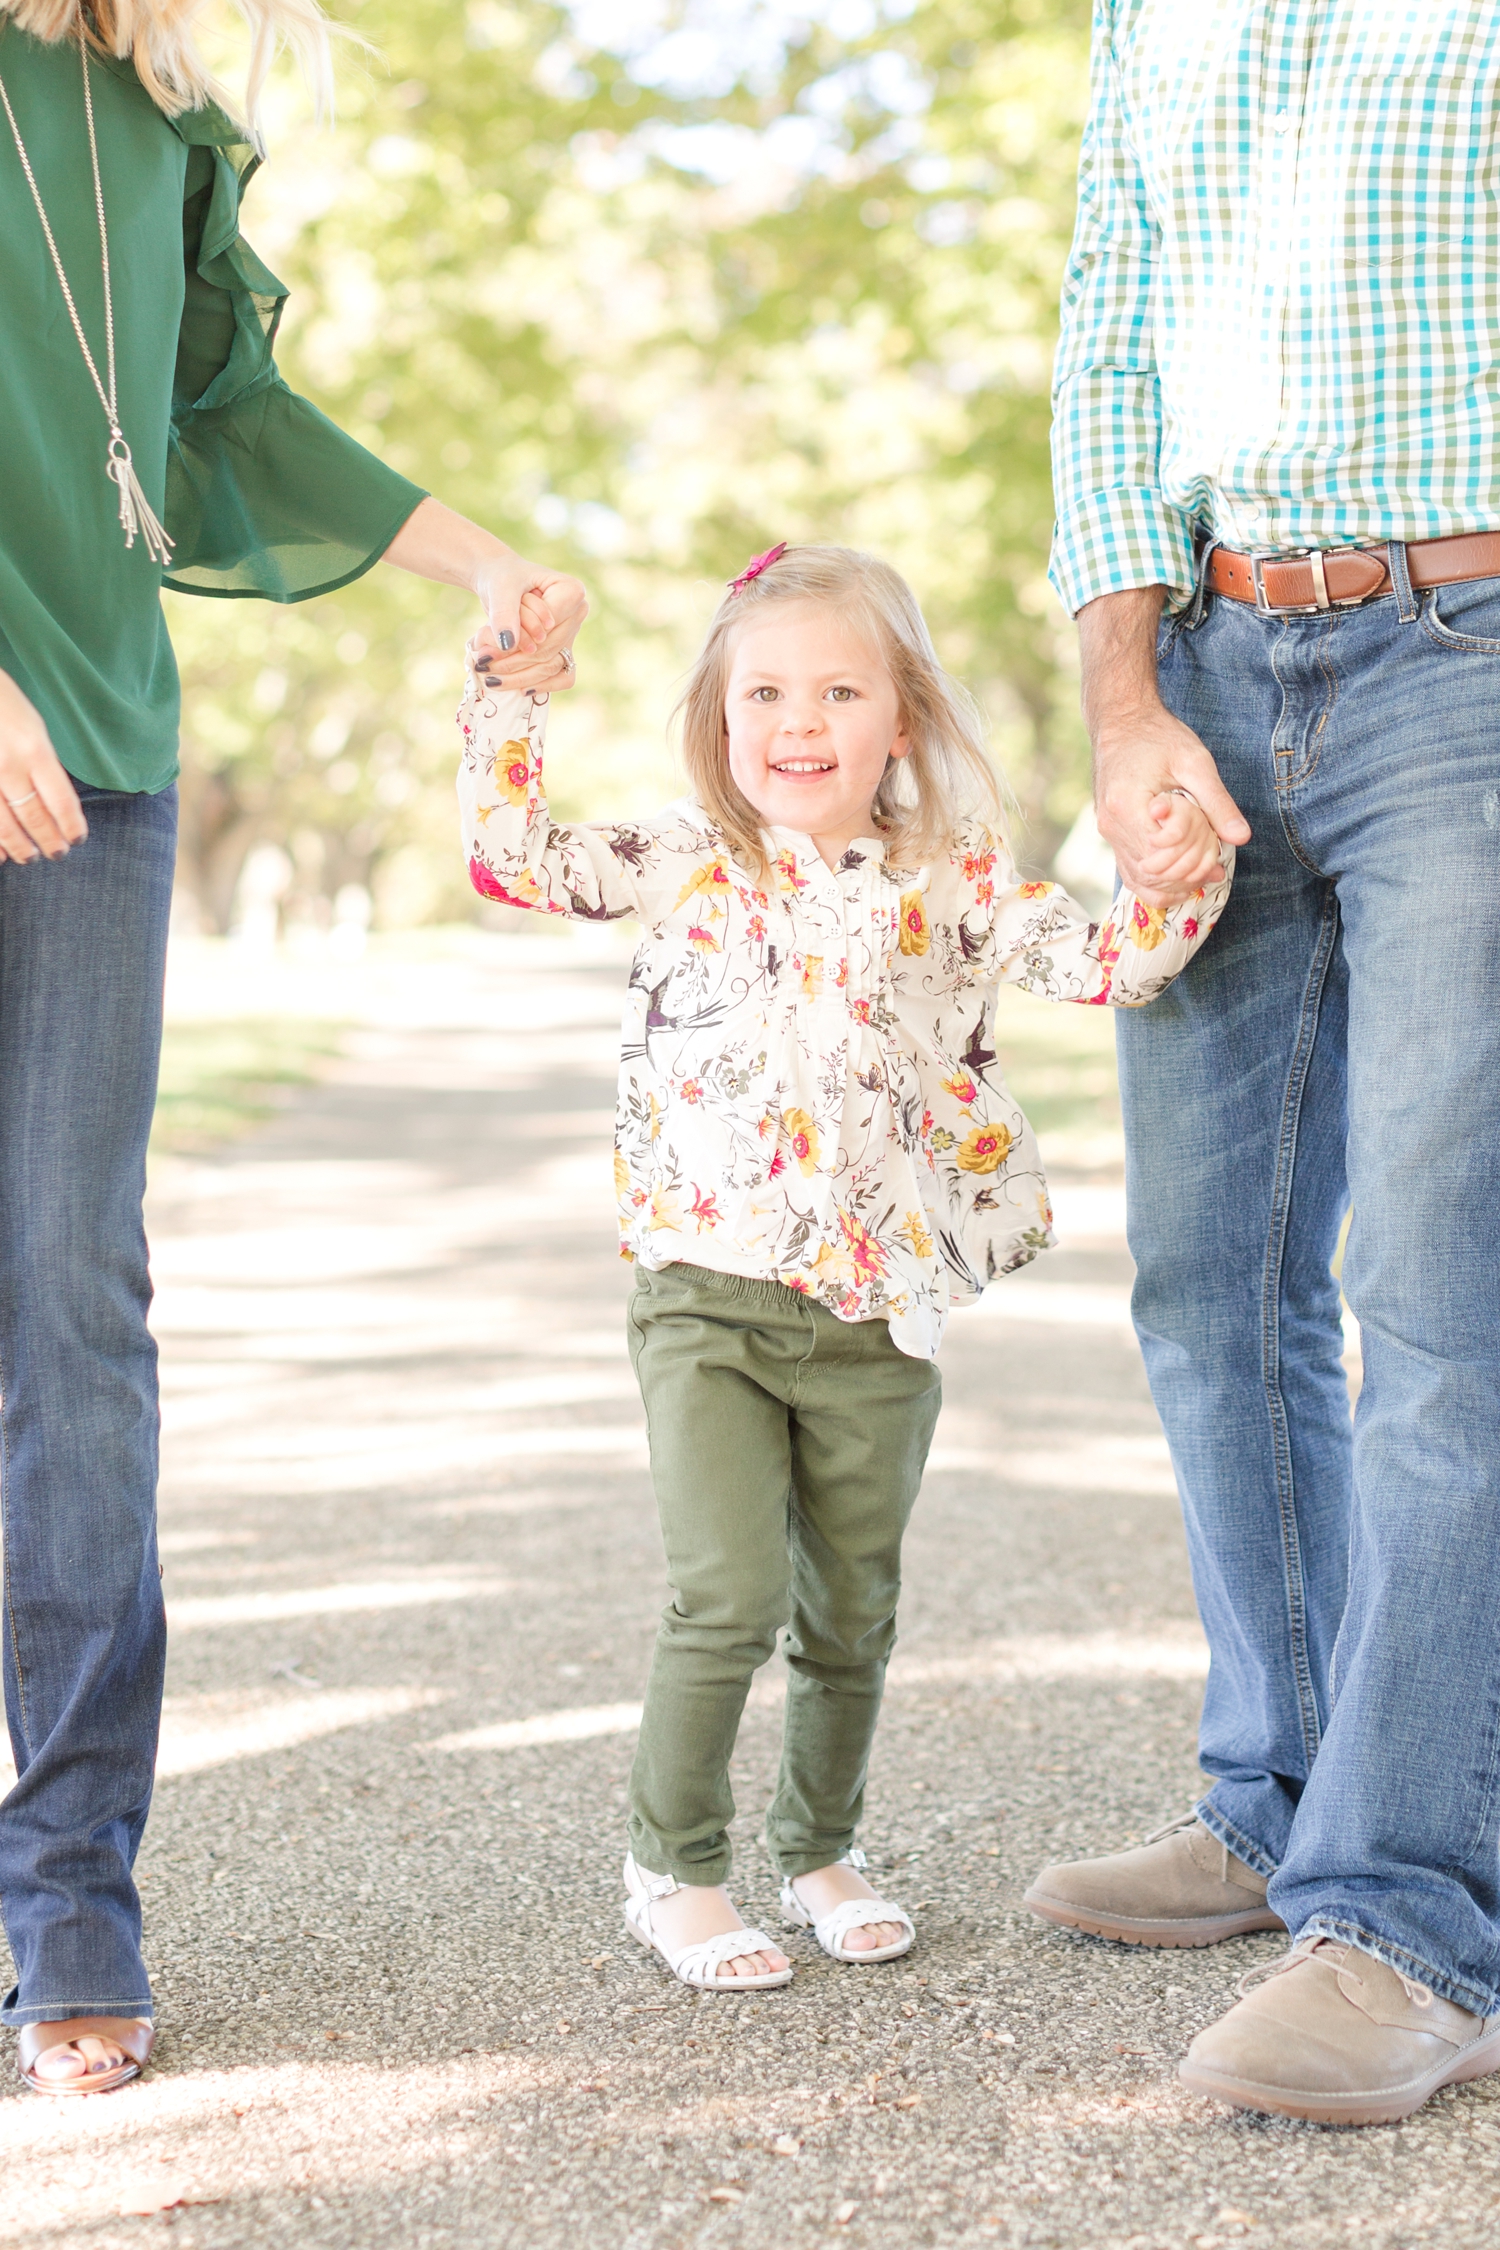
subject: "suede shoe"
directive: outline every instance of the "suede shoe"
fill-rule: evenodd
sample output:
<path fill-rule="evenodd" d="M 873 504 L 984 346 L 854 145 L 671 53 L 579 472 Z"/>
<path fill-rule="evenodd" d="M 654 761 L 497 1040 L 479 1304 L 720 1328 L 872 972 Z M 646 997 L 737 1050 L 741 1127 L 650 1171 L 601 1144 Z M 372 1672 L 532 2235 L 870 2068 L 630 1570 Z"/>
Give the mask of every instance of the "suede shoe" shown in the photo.
<path fill-rule="evenodd" d="M 1266 1903 L 1267 1879 L 1240 1861 L 1191 1812 L 1147 1839 L 1145 1845 L 1113 1855 L 1043 1868 L 1022 1900 L 1035 1914 L 1054 1923 L 1126 1943 L 1160 1947 L 1202 1947 L 1250 1932 L 1284 1929 L 1285 1925 Z"/>
<path fill-rule="evenodd" d="M 1238 2004 L 1193 2041 L 1178 2073 L 1184 2085 L 1228 2105 L 1332 2125 L 1368 2125 L 1405 2119 L 1439 2089 L 1500 2070 L 1500 2017 L 1485 2019 L 1439 1997 L 1377 1959 L 1342 1943 L 1316 1938 L 1296 1947 L 1268 1971 L 1255 1971 L 1241 1981 Z"/>

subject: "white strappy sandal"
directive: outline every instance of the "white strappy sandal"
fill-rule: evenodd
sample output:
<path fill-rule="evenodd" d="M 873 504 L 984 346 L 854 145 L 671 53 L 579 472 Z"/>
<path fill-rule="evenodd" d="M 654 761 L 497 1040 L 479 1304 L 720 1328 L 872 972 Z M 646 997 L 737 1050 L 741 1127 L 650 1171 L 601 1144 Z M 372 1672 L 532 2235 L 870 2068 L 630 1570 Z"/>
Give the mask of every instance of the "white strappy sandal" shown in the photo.
<path fill-rule="evenodd" d="M 722 1975 L 718 1973 L 726 1960 L 779 1949 L 761 1929 L 743 1926 L 674 1950 L 653 1927 L 652 1905 L 686 1887 L 669 1875 L 656 1875 L 638 1866 L 631 1854 L 624 1861 L 624 1878 L 627 1894 L 624 1909 L 625 1924 L 637 1941 L 655 1951 L 673 1974 L 686 1985 L 707 1991 L 740 1992 L 784 1987 L 793 1979 L 794 1967 L 753 1975 Z"/>
<path fill-rule="evenodd" d="M 857 1965 L 874 1964 L 900 1957 L 911 1949 L 915 1936 L 914 1922 L 903 1907 L 879 1896 L 848 1898 L 821 1918 L 814 1918 L 795 1892 L 795 1878 L 786 1878 L 781 1888 L 781 1909 L 789 1927 L 810 1928 L 823 1951 L 836 1962 Z M 843 1941 L 851 1931 L 889 1922 L 901 1924 L 906 1934 L 885 1946 L 864 1950 L 848 1950 Z M 854 1847 L 833 1864 L 847 1865 L 862 1873 L 867 1863 L 864 1852 Z"/>

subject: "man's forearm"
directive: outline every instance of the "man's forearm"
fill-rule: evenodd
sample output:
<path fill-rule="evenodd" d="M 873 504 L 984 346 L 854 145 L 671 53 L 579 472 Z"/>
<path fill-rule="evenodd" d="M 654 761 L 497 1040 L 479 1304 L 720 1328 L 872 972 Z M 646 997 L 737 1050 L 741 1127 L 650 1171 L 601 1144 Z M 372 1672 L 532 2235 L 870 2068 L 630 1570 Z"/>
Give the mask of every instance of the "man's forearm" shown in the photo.
<path fill-rule="evenodd" d="M 1156 655 L 1157 635 L 1167 588 L 1160 585 L 1108 594 L 1089 603 L 1077 614 L 1081 660 L 1081 700 L 1085 725 L 1097 752 L 1123 729 L 1130 729 L 1160 710 Z"/>

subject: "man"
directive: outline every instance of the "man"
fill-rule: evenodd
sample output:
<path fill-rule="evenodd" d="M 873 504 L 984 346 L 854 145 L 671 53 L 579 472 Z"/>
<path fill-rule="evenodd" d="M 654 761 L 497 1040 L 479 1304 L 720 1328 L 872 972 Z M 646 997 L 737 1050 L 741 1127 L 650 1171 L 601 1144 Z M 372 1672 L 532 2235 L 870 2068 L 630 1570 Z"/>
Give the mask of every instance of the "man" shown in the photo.
<path fill-rule="evenodd" d="M 1028 1898 L 1048 1919 L 1132 1942 L 1194 1946 L 1285 1924 L 1294 1944 L 1276 1970 L 1194 2042 L 1181 2072 L 1188 2085 L 1247 2108 L 1352 2124 L 1405 2116 L 1440 2086 L 1500 2068 L 1500 1160 L 1493 1120 L 1500 1079 L 1500 482 L 1499 11 L 1490 0 L 1096 0 L 1094 88 L 1057 379 L 1055 584 L 1079 621 L 1101 826 L 1128 884 L 1166 904 L 1209 871 L 1165 863 L 1150 811 L 1166 789 L 1187 789 L 1240 851 L 1236 890 L 1213 941 L 1167 996 L 1119 1026 L 1137 1327 L 1175 1462 L 1211 1662 L 1200 1737 L 1209 1790 L 1195 1811 L 1140 1849 L 1042 1872 Z M 1351 1439 L 1332 1258 L 1352 1203 L 1342 1283 L 1363 1334 L 1364 1384 Z"/>

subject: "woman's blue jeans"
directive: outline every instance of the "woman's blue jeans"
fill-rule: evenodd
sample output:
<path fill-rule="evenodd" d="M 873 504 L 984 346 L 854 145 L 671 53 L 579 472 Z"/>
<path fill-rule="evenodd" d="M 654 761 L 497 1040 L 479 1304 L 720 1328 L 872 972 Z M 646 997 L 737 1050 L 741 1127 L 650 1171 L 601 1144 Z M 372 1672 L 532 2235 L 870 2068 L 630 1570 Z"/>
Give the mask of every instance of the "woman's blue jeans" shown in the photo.
<path fill-rule="evenodd" d="M 154 1521 L 158 1436 L 156 1353 L 146 1324 L 150 1292 L 141 1207 L 159 1053 L 164 957 L 174 858 L 176 794 L 132 795 L 81 787 L 90 836 L 59 863 L 0 864 L 0 1504 L 3 1508 L 5 1706 L 19 1781 L 0 1807 L 0 1900 L 19 1978 L 0 2010 L 12 2025 L 87 2014 L 150 2015 L 152 2001 L 140 1950 L 140 1908 L 131 1870 L 151 1799 L 166 1640 Z"/>
<path fill-rule="evenodd" d="M 1295 1935 L 1346 1939 L 1473 2011 L 1500 2011 L 1500 579 L 1412 596 L 1397 547 L 1394 594 L 1349 612 L 1281 620 L 1215 599 L 1197 624 L 1164 632 L 1160 668 L 1166 702 L 1205 742 L 1254 831 L 1215 937 L 1162 1000 L 1119 1023 L 1137 1325 L 1182 1494 L 1198 1601 L 1212 1652 L 1201 1730 L 1205 1824 L 1271 1881 L 1269 1899 Z M 1364 1384 L 1351 1433 L 1332 1260 L 1348 1206 L 1353 1208 L 1342 1282 L 1363 1334 Z"/>

